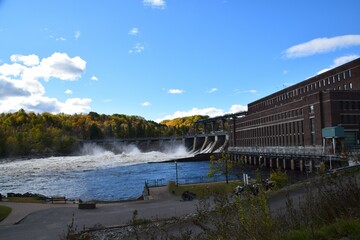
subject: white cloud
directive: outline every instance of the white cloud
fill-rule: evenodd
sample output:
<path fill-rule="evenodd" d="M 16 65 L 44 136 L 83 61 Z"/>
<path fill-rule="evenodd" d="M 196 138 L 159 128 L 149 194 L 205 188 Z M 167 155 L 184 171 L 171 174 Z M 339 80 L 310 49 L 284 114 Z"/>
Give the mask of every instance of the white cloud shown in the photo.
<path fill-rule="evenodd" d="M 68 89 L 64 92 L 67 94 L 73 94 L 72 90 Z"/>
<path fill-rule="evenodd" d="M 8 98 L 9 97 L 27 97 L 31 95 L 31 93 L 27 90 L 17 86 L 15 82 L 13 82 L 7 78 L 3 77 L 0 76 L 0 100 L 3 100 Z"/>
<path fill-rule="evenodd" d="M 257 93 L 257 90 L 252 89 L 254 90 L 243 90 L 235 89 L 234 92 L 235 90 L 235 94 L 248 93 Z"/>
<path fill-rule="evenodd" d="M 217 89 L 219 88 L 215 88 L 215 87 L 207 91 L 209 93 L 213 93 L 219 90 Z"/>
<path fill-rule="evenodd" d="M 141 105 L 145 107 L 151 106 L 151 103 L 147 101 L 141 104 Z"/>
<path fill-rule="evenodd" d="M 360 55 L 347 55 L 345 56 L 344 56 L 337 58 L 334 60 L 332 65 L 327 68 L 323 69 L 319 71 L 318 71 L 316 75 L 323 73 L 331 69 L 344 64 L 360 57 Z"/>
<path fill-rule="evenodd" d="M 23 55 L 15 54 L 11 56 L 10 59 L 13 62 L 20 62 L 27 66 L 31 66 L 38 65 L 39 63 L 39 58 L 38 56 L 33 54 L 25 56 Z"/>
<path fill-rule="evenodd" d="M 334 64 L 332 66 L 333 68 L 344 64 L 360 57 L 360 55 L 348 55 L 344 56 L 337 58 L 334 60 Z"/>
<path fill-rule="evenodd" d="M 138 28 L 135 27 L 133 28 L 129 31 L 129 35 L 133 35 L 134 36 L 138 34 L 139 32 Z"/>
<path fill-rule="evenodd" d="M 304 57 L 316 54 L 324 53 L 334 51 L 341 48 L 356 46 L 360 45 L 360 35 L 344 35 L 342 36 L 338 36 L 330 38 L 317 38 L 304 43 L 299 44 L 291 47 L 284 51 L 284 58 L 297 58 Z"/>
<path fill-rule="evenodd" d="M 69 98 L 71 99 L 67 99 L 64 103 L 60 103 L 60 112 L 63 112 L 68 114 L 72 114 L 81 112 L 85 112 L 91 110 L 90 104 L 92 101 L 91 99 L 87 98 L 81 98 L 83 99 L 77 98 Z"/>
<path fill-rule="evenodd" d="M 143 0 L 143 4 L 146 6 L 149 6 L 153 8 L 164 9 L 166 5 L 166 4 L 165 0 Z"/>
<path fill-rule="evenodd" d="M 145 47 L 140 43 L 136 43 L 134 47 L 132 48 L 134 49 L 129 50 L 130 55 L 132 53 L 142 53 L 140 52 L 144 51 Z"/>
<path fill-rule="evenodd" d="M 98 81 L 98 78 L 96 76 L 92 76 L 91 79 L 93 81 Z"/>
<path fill-rule="evenodd" d="M 75 31 L 74 36 L 77 41 L 80 37 L 81 33 L 80 31 L 79 31 Z"/>
<path fill-rule="evenodd" d="M 187 111 L 176 111 L 174 114 L 168 115 L 160 119 L 155 120 L 156 122 L 160 122 L 164 120 L 168 120 L 178 118 L 190 116 L 199 115 L 207 115 L 210 117 L 215 117 L 224 115 L 230 113 L 234 113 L 242 111 L 247 111 L 247 107 L 246 106 L 238 105 L 232 105 L 229 110 L 227 112 L 221 109 L 216 108 L 212 107 L 200 109 L 198 108 L 193 108 Z"/>
<path fill-rule="evenodd" d="M 0 66 L 0 112 L 10 112 L 17 111 L 21 108 L 27 111 L 57 113 L 62 112 L 70 114 L 77 112 L 82 112 L 90 110 L 91 99 L 87 98 L 71 98 L 62 102 L 54 98 L 44 97 L 46 91 L 40 80 L 54 78 L 62 80 L 75 80 L 80 78 L 85 69 L 86 62 L 79 57 L 70 58 L 66 53 L 55 53 L 48 57 L 39 61 L 36 55 L 23 56 L 21 55 L 12 55 L 10 59 L 14 63 L 10 64 L 4 64 Z M 71 90 L 67 90 L 66 93 L 71 94 Z"/>
<path fill-rule="evenodd" d="M 54 52 L 50 57 L 42 59 L 40 65 L 32 69 L 34 71 L 38 74 L 38 77 L 43 78 L 47 81 L 51 77 L 57 78 L 63 80 L 68 80 L 73 81 L 78 79 L 84 71 L 86 67 L 86 62 L 78 56 L 71 58 L 65 53 Z"/>
<path fill-rule="evenodd" d="M 58 37 L 57 39 L 56 37 L 56 41 L 66 41 L 66 38 L 62 37 Z"/>
<path fill-rule="evenodd" d="M 12 76 L 17 77 L 19 76 L 27 69 L 26 66 L 20 65 L 22 64 L 15 63 L 13 64 L 4 64 L 0 66 L 0 75 L 7 76 Z"/>
<path fill-rule="evenodd" d="M 185 90 L 179 89 L 169 89 L 167 92 L 170 94 L 182 94 L 184 91 Z"/>
<path fill-rule="evenodd" d="M 230 108 L 230 112 L 228 113 L 235 113 L 239 112 L 246 111 L 248 110 L 247 106 L 239 105 L 235 104 L 236 105 L 232 105 Z"/>

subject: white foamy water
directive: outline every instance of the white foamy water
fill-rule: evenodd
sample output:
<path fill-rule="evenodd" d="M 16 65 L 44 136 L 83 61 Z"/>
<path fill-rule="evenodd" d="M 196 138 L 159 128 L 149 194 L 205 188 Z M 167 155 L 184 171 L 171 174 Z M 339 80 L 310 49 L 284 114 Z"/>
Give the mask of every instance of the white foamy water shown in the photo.
<path fill-rule="evenodd" d="M 131 178 L 137 182 L 137 188 L 142 185 L 148 176 L 155 178 L 161 178 L 169 172 L 166 166 L 172 170 L 174 164 L 164 165 L 156 168 L 145 163 L 152 162 L 158 162 L 190 156 L 184 146 L 178 146 L 163 152 L 156 151 L 144 153 L 132 145 L 126 146 L 121 154 L 114 154 L 113 152 L 107 151 L 95 145 L 88 145 L 83 148 L 83 156 L 56 157 L 22 160 L 0 161 L 0 193 L 5 194 L 9 192 L 23 193 L 28 192 L 43 194 L 47 196 L 62 195 L 73 198 L 109 200 L 124 199 L 136 196 L 128 193 L 134 191 L 138 195 L 141 188 L 134 190 L 132 184 L 126 181 Z M 162 173 L 156 174 L 158 168 L 165 168 Z M 116 193 L 112 192 L 116 188 Z"/>
<path fill-rule="evenodd" d="M 171 153 L 167 152 L 166 153 L 155 151 L 144 153 L 134 146 L 131 147 L 131 151 L 124 152 L 120 154 L 115 154 L 110 151 L 106 151 L 95 145 L 92 150 L 88 149 L 91 154 L 79 156 L 61 157 L 54 157 L 34 159 L 24 160 L 18 160 L 2 163 L 0 161 L 0 173 L 8 175 L 30 173 L 41 173 L 61 171 L 77 171 L 92 170 L 102 168 L 109 168 L 113 167 L 138 164 L 152 162 L 160 162 L 173 159 L 188 157 L 190 156 L 188 152 L 186 152 L 185 148 L 181 146 L 176 148 L 174 152 Z"/>

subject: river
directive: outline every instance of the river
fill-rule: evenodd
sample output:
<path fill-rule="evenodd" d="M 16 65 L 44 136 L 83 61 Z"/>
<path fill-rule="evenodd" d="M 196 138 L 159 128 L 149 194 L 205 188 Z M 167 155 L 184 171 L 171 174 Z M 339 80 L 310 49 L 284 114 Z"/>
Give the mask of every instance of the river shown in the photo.
<path fill-rule="evenodd" d="M 171 180 L 176 181 L 176 164 L 172 162 L 160 163 L 167 160 L 189 157 L 192 155 L 181 145 L 170 148 L 165 152 L 158 152 L 156 151 L 144 153 L 132 145 L 126 147 L 123 153 L 117 154 L 105 150 L 98 146 L 93 144 L 89 144 L 84 147 L 81 155 L 77 156 L 40 158 L 36 159 L 26 159 L 4 160 L 0 161 L 0 193 L 4 195 L 10 192 L 17 193 L 24 193 L 28 192 L 40 194 L 47 196 L 65 196 L 69 199 L 112 201 L 135 199 L 141 195 L 144 187 L 145 181 L 161 179 L 165 183 Z M 190 178 L 200 178 L 206 176 L 209 170 L 209 162 L 177 162 L 178 177 L 181 179 Z"/>

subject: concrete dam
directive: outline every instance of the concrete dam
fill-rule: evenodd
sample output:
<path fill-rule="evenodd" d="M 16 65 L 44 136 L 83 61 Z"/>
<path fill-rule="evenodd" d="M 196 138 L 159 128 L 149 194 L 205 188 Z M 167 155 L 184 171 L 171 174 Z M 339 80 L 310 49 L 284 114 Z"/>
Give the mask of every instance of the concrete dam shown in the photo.
<path fill-rule="evenodd" d="M 202 134 L 198 134 L 191 136 L 187 135 L 185 136 L 181 136 L 150 138 L 139 138 L 117 139 L 107 139 L 86 141 L 82 141 L 81 144 L 83 145 L 88 143 L 95 144 L 103 148 L 116 154 L 124 152 L 129 146 L 136 146 L 140 151 L 144 152 L 157 151 L 164 152 L 168 152 L 175 148 L 180 146 L 184 146 L 189 153 L 195 156 L 201 154 L 209 154 L 222 152 L 222 151 L 227 149 L 229 142 L 229 138 L 226 131 L 221 132 Z"/>

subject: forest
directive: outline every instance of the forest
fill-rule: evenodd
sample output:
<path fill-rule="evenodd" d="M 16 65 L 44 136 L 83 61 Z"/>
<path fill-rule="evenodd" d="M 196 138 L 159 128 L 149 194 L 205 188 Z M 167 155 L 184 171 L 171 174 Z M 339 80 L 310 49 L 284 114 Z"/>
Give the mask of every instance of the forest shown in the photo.
<path fill-rule="evenodd" d="M 194 132 L 194 123 L 199 120 L 209 118 L 205 116 L 198 115 L 170 120 L 166 120 L 160 123 L 144 119 L 143 117 L 120 114 L 107 115 L 94 112 L 90 112 L 87 114 L 79 114 L 69 115 L 61 113 L 59 114 L 26 112 L 21 108 L 17 113 L 0 113 L 0 158 L 9 157 L 23 157 L 69 155 L 75 154 L 78 149 L 80 140 L 93 140 L 119 138 L 137 138 L 150 137 L 173 136 L 180 136 Z"/>

